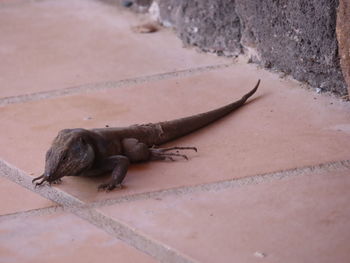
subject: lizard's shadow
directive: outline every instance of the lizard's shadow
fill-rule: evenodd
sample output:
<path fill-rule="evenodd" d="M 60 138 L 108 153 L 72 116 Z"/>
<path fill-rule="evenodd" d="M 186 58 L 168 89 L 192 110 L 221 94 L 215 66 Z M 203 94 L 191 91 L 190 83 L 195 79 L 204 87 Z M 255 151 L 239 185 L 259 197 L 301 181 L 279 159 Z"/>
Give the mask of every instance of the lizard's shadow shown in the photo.
<path fill-rule="evenodd" d="M 144 171 L 149 170 L 151 167 L 151 165 L 154 161 L 150 162 L 135 163 L 131 164 L 128 169 L 127 175 L 125 179 L 125 183 L 126 182 L 128 177 L 134 176 L 138 176 L 142 175 Z M 111 176 L 111 172 L 110 172 L 103 173 L 105 174 L 94 176 L 82 178 L 85 180 L 89 180 L 89 181 L 94 184 L 98 183 L 102 183 L 109 180 Z"/>
<path fill-rule="evenodd" d="M 185 161 L 185 162 L 188 161 L 195 157 L 190 157 L 189 156 L 189 160 L 178 159 L 174 160 L 175 161 L 167 160 L 154 160 L 147 162 L 133 163 L 129 166 L 127 174 L 124 181 L 125 185 L 127 185 L 128 177 L 130 181 L 131 178 L 141 178 L 138 176 L 149 176 L 149 173 L 144 172 L 146 171 L 150 171 L 152 168 L 153 164 L 158 163 L 173 163 Z M 92 184 L 99 184 L 109 180 L 111 176 L 111 172 L 105 172 L 107 173 L 101 175 L 82 178 L 85 180 L 89 180 Z"/>

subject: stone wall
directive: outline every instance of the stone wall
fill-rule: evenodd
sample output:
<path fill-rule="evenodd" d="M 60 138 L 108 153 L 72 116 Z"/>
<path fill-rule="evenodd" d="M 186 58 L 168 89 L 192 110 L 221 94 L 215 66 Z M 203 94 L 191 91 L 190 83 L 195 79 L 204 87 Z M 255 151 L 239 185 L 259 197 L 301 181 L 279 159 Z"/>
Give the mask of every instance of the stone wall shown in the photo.
<path fill-rule="evenodd" d="M 249 55 L 251 61 L 272 69 L 283 72 L 322 91 L 328 91 L 340 95 L 347 95 L 347 86 L 344 78 L 350 78 L 349 53 L 349 30 L 345 28 L 350 18 L 344 10 L 348 10 L 350 5 L 348 0 L 213 0 L 158 0 L 154 1 L 143 0 L 141 4 L 145 5 L 145 1 L 150 5 L 150 11 L 163 25 L 174 27 L 178 35 L 185 44 L 197 46 L 204 51 L 216 53 L 219 55 L 234 56 L 241 54 Z M 336 34 L 337 22 L 337 9 L 339 1 L 342 9 L 338 18 L 338 38 L 341 44 L 341 56 L 338 52 L 338 43 Z M 339 58 L 343 57 L 341 64 Z M 136 6 L 138 1 L 134 1 Z"/>
<path fill-rule="evenodd" d="M 348 92 L 350 95 L 350 0 L 340 0 L 337 15 L 337 36 L 339 48 L 339 52 L 340 60 L 344 77 L 348 85 Z"/>

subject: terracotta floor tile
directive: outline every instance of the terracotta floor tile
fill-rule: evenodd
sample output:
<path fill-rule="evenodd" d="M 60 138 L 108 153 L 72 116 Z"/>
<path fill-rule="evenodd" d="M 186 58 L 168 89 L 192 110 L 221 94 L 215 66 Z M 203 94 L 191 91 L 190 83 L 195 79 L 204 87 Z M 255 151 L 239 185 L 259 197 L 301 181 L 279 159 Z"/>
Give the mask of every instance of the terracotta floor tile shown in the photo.
<path fill-rule="evenodd" d="M 124 182 L 125 189 L 108 193 L 96 191 L 97 186 L 109 177 L 89 178 L 65 177 L 62 184 L 56 187 L 86 202 L 105 200 L 140 193 L 210 183 L 341 160 L 350 160 L 350 104 L 336 99 L 301 89 L 298 83 L 281 79 L 276 75 L 239 61 L 228 68 L 186 77 L 181 77 L 106 90 L 5 106 L 0 106 L 0 158 L 34 176 L 43 172 L 45 152 L 60 129 L 80 127 L 87 128 L 120 126 L 161 121 L 187 116 L 216 108 L 239 98 L 253 87 L 259 78 L 263 81 L 257 93 L 248 105 L 213 125 L 168 145 L 199 147 L 198 153 L 188 152 L 189 161 L 147 163 L 132 166 Z M 341 262 L 349 262 L 350 210 L 348 205 L 350 180 L 349 171 L 329 174 L 314 174 L 254 185 L 215 191 L 196 191 L 184 194 L 167 194 L 160 198 L 121 203 L 98 209 L 103 213 L 127 224 L 139 234 L 155 240 L 201 262 Z M 144 22 L 145 18 L 96 1 L 73 0 L 45 1 L 0 0 L 0 33 L 3 37 L 0 46 L 0 97 L 14 96 L 87 84 L 119 80 L 211 65 L 230 63 L 232 59 L 225 59 L 183 48 L 180 40 L 169 30 L 163 29 L 153 34 L 136 34 L 130 28 Z M 0 222 L 0 262 L 155 262 L 152 258 L 114 238 L 79 218 L 62 212 L 46 215 L 12 219 L 4 217 Z M 4 178 L 0 178 L 0 215 L 47 207 L 56 204 Z"/>
<path fill-rule="evenodd" d="M 145 123 L 172 119 L 205 111 L 237 99 L 254 86 L 257 78 L 262 78 L 262 83 L 255 100 L 237 112 L 223 120 L 199 132 L 172 143 L 171 145 L 193 145 L 199 148 L 199 153 L 189 153 L 190 160 L 171 163 L 159 162 L 133 166 L 125 180 L 126 190 L 106 194 L 96 192 L 96 185 L 106 179 L 67 178 L 60 188 L 86 201 L 92 201 L 127 194 L 250 176 L 255 174 L 271 172 L 349 158 L 350 132 L 350 125 L 349 121 L 350 105 L 328 97 L 317 95 L 299 88 L 295 83 L 278 79 L 275 75 L 257 69 L 253 66 L 239 63 L 230 69 L 174 80 L 169 80 L 106 91 L 7 106 L 0 108 L 0 118 L 3 128 L 0 132 L 0 144 L 9 146 L 0 149 L 0 156 L 21 169 L 37 175 L 42 172 L 45 152 L 59 129 L 81 127 L 88 128 L 110 126 L 121 126 L 137 123 Z"/>
<path fill-rule="evenodd" d="M 114 81 L 129 78 L 215 64 L 227 63 L 231 60 L 205 54 L 200 54 L 194 50 L 184 49 L 180 41 L 171 30 L 164 29 L 152 34 L 140 34 L 132 32 L 131 27 L 143 23 L 144 18 L 102 3 L 98 1 L 72 0 L 27 1 L 21 4 L 0 5 L 0 34 L 2 38 L 0 46 L 0 97 L 12 96 L 36 92 L 65 88 L 73 86 L 97 82 Z"/>
<path fill-rule="evenodd" d="M 56 205 L 56 204 L 42 197 L 37 194 L 30 191 L 6 179 L 0 177 L 0 198 L 1 202 L 0 209 L 0 215 L 2 215 L 24 211 L 41 208 L 48 207 Z"/>
<path fill-rule="evenodd" d="M 86 262 L 90 263 L 97 262 L 156 262 L 152 258 L 112 237 L 88 223 L 72 215 L 60 213 L 50 215 L 25 218 L 25 220 L 19 218 L 14 220 L 9 220 L 0 222 L 0 262 L 9 263 L 26 262 L 77 262 Z"/>
<path fill-rule="evenodd" d="M 110 193 L 96 192 L 97 185 L 109 178 L 65 178 L 59 188 L 86 201 L 92 201 L 137 193 L 237 178 L 339 160 L 349 159 L 350 133 L 350 104 L 332 98 L 316 94 L 302 89 L 294 82 L 281 80 L 275 75 L 243 63 L 238 63 L 229 69 L 173 80 L 166 80 L 101 92 L 97 92 L 8 106 L 0 108 L 0 122 L 2 126 L 0 133 L 0 144 L 7 147 L 0 147 L 0 156 L 12 164 L 29 173 L 40 174 L 44 166 L 44 156 L 52 140 L 60 129 L 79 127 L 88 128 L 110 126 L 122 126 L 137 123 L 146 123 L 172 119 L 205 111 L 222 105 L 238 98 L 254 86 L 258 78 L 262 79 L 261 86 L 253 101 L 232 115 L 205 129 L 170 144 L 197 146 L 199 153 L 189 153 L 190 161 L 164 162 L 156 162 L 133 166 L 125 180 L 126 189 Z"/>
<path fill-rule="evenodd" d="M 300 262 L 336 262 L 343 263 L 350 262 L 349 248 L 350 240 L 350 218 L 349 197 L 350 177 L 348 172 L 297 177 L 261 184 L 210 192 L 202 192 L 185 195 L 168 196 L 161 198 L 129 202 L 102 208 L 102 212 L 126 223 L 137 231 L 141 231 L 155 239 L 201 262 Z"/>

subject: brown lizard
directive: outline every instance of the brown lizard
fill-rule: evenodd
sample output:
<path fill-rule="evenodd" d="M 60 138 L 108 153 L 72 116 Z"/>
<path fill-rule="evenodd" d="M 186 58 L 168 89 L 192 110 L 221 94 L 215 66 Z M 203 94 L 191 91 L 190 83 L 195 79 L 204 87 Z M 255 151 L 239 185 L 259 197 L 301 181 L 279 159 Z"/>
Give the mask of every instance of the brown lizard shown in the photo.
<path fill-rule="evenodd" d="M 112 190 L 121 184 L 126 175 L 130 163 L 143 162 L 153 160 L 174 160 L 173 157 L 182 157 L 187 159 L 186 155 L 179 153 L 179 150 L 185 150 L 187 149 L 197 151 L 196 147 L 178 147 L 162 148 L 154 147 L 178 138 L 201 128 L 223 117 L 243 105 L 249 97 L 255 93 L 259 85 L 260 79 L 254 89 L 245 95 L 239 100 L 211 111 L 187 117 L 169 121 L 115 128 L 101 128 L 88 130 L 79 128 L 75 129 L 65 129 L 60 131 L 54 140 L 51 147 L 46 153 L 45 170 L 42 175 L 32 180 L 36 185 L 40 185 L 47 181 L 49 184 L 59 182 L 61 177 L 68 176 L 96 176 L 111 172 L 111 181 L 100 185 L 97 189 Z"/>

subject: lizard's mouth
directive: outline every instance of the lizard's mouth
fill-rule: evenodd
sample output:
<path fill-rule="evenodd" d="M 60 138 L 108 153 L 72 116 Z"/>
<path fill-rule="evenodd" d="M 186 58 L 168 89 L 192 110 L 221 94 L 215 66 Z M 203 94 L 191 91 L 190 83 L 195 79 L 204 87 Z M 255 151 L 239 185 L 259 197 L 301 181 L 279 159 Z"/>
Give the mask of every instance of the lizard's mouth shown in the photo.
<path fill-rule="evenodd" d="M 42 175 L 35 178 L 32 181 L 33 185 L 35 182 L 35 186 L 39 186 L 46 182 L 47 182 L 51 185 L 52 184 L 57 184 L 61 182 L 61 179 L 64 175 L 61 173 L 53 173 L 47 172 L 45 171 Z M 73 175 L 79 174 L 87 170 L 92 166 L 90 165 L 87 167 L 82 167 L 77 171 L 74 172 Z"/>
<path fill-rule="evenodd" d="M 44 182 L 48 182 L 50 184 L 60 179 L 58 178 L 52 178 L 52 176 L 47 176 L 46 173 L 42 174 L 41 176 L 37 177 L 32 180 L 32 183 L 35 183 L 35 187 L 36 186 L 42 185 Z M 43 179 L 40 181 L 38 180 Z M 40 182 L 35 182 L 38 181 Z"/>

